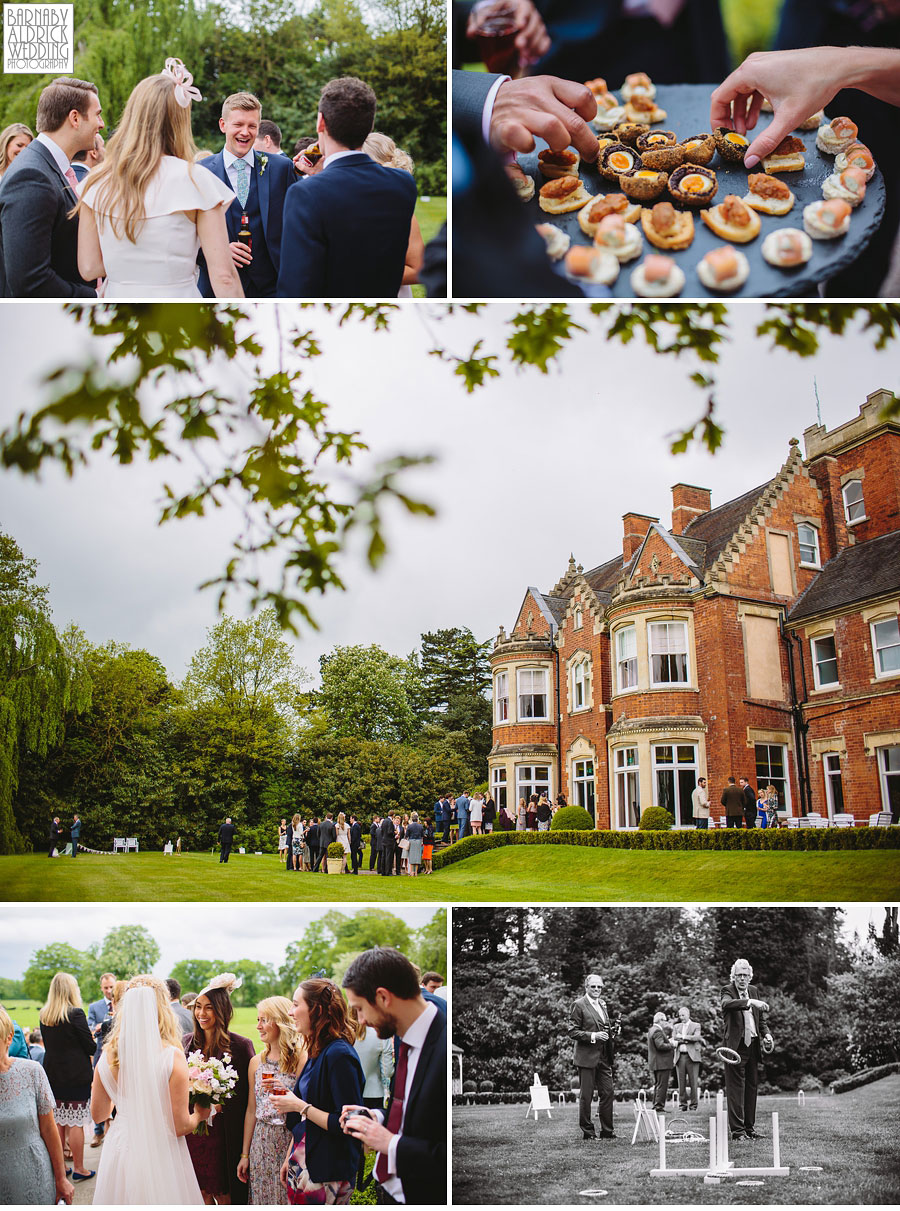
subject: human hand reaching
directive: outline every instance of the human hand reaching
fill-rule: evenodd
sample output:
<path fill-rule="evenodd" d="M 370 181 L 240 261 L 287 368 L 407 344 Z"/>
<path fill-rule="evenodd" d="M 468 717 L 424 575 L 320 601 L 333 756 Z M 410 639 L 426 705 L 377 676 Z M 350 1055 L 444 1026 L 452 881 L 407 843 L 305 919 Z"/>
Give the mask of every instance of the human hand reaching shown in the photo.
<path fill-rule="evenodd" d="M 572 144 L 586 161 L 594 162 L 598 154 L 598 139 L 587 124 L 597 113 L 596 101 L 584 85 L 550 76 L 533 76 L 504 82 L 497 91 L 490 122 L 490 140 L 495 149 L 528 152 L 535 148 L 535 136 L 542 138 L 552 150 L 562 151 Z"/>
<path fill-rule="evenodd" d="M 844 84 L 848 69 L 847 52 L 844 48 L 818 47 L 808 49 L 753 53 L 712 92 L 710 118 L 711 127 L 725 126 L 744 136 L 756 127 L 764 97 L 771 102 L 774 112 L 772 122 L 750 143 L 744 158 L 745 168 L 753 168 L 802 122 L 827 105 Z"/>

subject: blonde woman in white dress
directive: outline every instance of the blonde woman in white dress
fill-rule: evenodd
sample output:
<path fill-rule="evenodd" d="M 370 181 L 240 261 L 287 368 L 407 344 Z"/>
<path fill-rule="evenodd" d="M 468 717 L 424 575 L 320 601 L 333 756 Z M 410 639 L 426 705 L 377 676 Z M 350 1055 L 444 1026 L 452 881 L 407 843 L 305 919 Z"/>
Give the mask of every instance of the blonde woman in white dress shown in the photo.
<path fill-rule="evenodd" d="M 95 1205 L 204 1205 L 185 1137 L 210 1116 L 209 1108 L 189 1109 L 188 1067 L 181 1045 L 181 1031 L 170 1006 L 166 986 L 151 975 L 134 976 L 117 1007 L 115 1022 L 94 1073 L 90 1111 L 99 1123 L 110 1117 L 114 1105 L 117 1111 L 103 1146 L 93 1199 Z"/>
<path fill-rule="evenodd" d="M 351 847 L 350 842 L 350 832 L 349 827 L 346 822 L 345 813 L 341 812 L 338 815 L 336 825 L 336 838 L 341 844 L 344 850 L 342 873 L 347 871 Z"/>
<path fill-rule="evenodd" d="M 191 132 L 190 101 L 202 98 L 179 60 L 169 59 L 163 72 L 140 81 L 131 94 L 117 130 L 109 140 L 104 161 L 88 176 L 79 201 L 78 267 L 85 279 L 106 278 L 103 298 L 199 298 L 197 256 L 202 249 L 215 297 L 245 297 L 229 248 L 225 214 L 235 194 L 213 174 L 192 164 L 196 153 Z"/>

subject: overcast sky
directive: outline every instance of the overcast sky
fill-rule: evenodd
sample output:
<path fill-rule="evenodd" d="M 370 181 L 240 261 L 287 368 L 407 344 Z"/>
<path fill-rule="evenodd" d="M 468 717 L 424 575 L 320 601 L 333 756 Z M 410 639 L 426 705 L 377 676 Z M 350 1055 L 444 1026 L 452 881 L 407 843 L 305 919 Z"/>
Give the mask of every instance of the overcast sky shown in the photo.
<path fill-rule="evenodd" d="M 90 905 L 6 905 L 0 915 L 0 977 L 17 979 L 22 976 L 36 950 L 52 942 L 67 942 L 81 951 L 99 942 L 115 926 L 137 924 L 145 926 L 160 946 L 161 956 L 153 972 L 164 978 L 178 961 L 188 958 L 213 958 L 228 962 L 238 959 L 249 959 L 281 966 L 288 942 L 299 939 L 311 922 L 333 909 L 352 917 L 359 907 L 333 904 L 316 906 L 288 903 L 274 905 L 252 904 L 179 904 L 175 905 L 118 903 Z M 415 930 L 427 924 L 438 910 L 435 906 L 386 906 Z M 86 998 L 89 990 L 81 989 Z"/>
<path fill-rule="evenodd" d="M 718 369 L 720 420 L 727 430 L 726 445 L 715 458 L 700 450 L 673 458 L 665 435 L 699 415 L 704 397 L 687 382 L 688 363 L 655 356 L 636 342 L 623 349 L 592 336 L 565 353 L 550 376 L 508 369 L 487 388 L 468 396 L 447 366 L 426 355 L 436 336 L 462 353 L 481 335 L 489 348 L 498 344 L 508 306 L 496 303 L 480 315 L 438 322 L 433 308 L 412 304 L 384 335 L 307 312 L 302 320 L 322 334 L 325 352 L 303 380 L 332 404 L 331 424 L 361 430 L 373 453 L 358 468 L 400 452 L 435 455 L 437 464 L 407 476 L 404 486 L 437 506 L 437 520 L 390 514 L 390 556 L 375 575 L 357 558 L 344 567 L 348 591 L 311 602 L 322 627 L 296 642 L 297 662 L 315 672 L 319 655 L 339 644 L 376 643 L 403 655 L 414 648 L 422 631 L 466 625 L 481 639 L 513 624 L 526 585 L 549 588 L 564 571 L 570 550 L 587 569 L 621 552 L 622 514 L 632 510 L 670 520 L 672 483 L 682 481 L 712 488 L 714 507 L 775 475 L 788 453 L 788 441 L 816 422 L 815 374 L 824 422 L 830 429 L 855 416 L 867 393 L 882 386 L 899 390 L 897 349 L 878 355 L 864 338 L 827 339 L 818 358 L 802 360 L 771 349 L 752 332 L 762 308 L 750 303 L 732 306 L 734 338 Z M 163 470 L 158 464 L 120 469 L 104 457 L 70 481 L 52 467 L 37 482 L 0 471 L 0 523 L 40 565 L 40 579 L 49 584 L 56 623 L 77 621 L 95 643 L 113 639 L 152 651 L 177 681 L 216 618 L 215 594 L 196 587 L 224 566 L 239 519 L 227 509 L 208 519 L 156 526 Z M 38 378 L 76 351 L 86 335 L 54 304 L 3 304 L 0 338 L 4 383 L 0 423 L 42 402 Z M 274 310 L 266 305 L 256 321 L 274 357 Z M 285 321 L 293 315 L 291 304 L 280 305 Z M 227 379 L 241 381 L 232 366 Z"/>

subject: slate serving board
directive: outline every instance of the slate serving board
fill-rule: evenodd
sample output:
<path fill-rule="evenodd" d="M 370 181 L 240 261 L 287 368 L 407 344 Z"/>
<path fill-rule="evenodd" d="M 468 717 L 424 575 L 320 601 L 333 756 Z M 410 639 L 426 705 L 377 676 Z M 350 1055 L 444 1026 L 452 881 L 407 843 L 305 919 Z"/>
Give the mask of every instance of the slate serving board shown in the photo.
<path fill-rule="evenodd" d="M 750 244 L 736 245 L 747 257 L 751 271 L 743 288 L 726 296 L 705 289 L 694 268 L 708 251 L 726 242 L 709 230 L 695 210 L 695 237 L 688 250 L 669 253 L 685 273 L 685 284 L 680 297 L 800 297 L 815 294 L 818 284 L 858 259 L 880 224 L 885 204 L 884 181 L 878 168 L 868 184 L 864 200 L 852 213 L 848 234 L 835 240 L 813 240 L 813 253 L 806 265 L 794 270 L 781 270 L 769 265 L 761 255 L 761 243 L 770 231 L 787 226 L 803 229 L 802 214 L 805 204 L 822 199 L 822 184 L 834 170 L 834 157 L 823 154 L 815 147 L 816 131 L 794 132 L 806 145 L 806 168 L 801 172 L 777 174 L 797 197 L 793 208 L 785 217 L 760 214 L 761 232 Z M 713 85 L 659 85 L 655 102 L 668 113 L 665 121 L 651 126 L 651 130 L 673 130 L 679 139 L 710 130 L 709 113 Z M 547 145 L 540 139 L 534 152 L 517 156 L 521 167 L 536 180 L 536 197 L 525 204 L 534 223 L 551 222 L 569 234 L 573 244 L 591 244 L 578 225 L 576 213 L 549 216 L 538 205 L 537 192 L 544 181 L 537 168 L 537 153 Z M 717 174 L 718 186 L 713 205 L 732 192 L 741 198 L 748 192 L 746 168 L 724 164 L 717 152 L 709 166 Z M 643 255 L 623 265 L 615 283 L 609 289 L 580 282 L 586 293 L 597 296 L 634 297 L 630 282 L 631 272 L 649 252 L 660 252 L 643 236 Z M 581 164 L 580 175 L 590 194 L 617 192 L 617 185 L 600 176 L 594 165 Z M 763 129 L 772 116 L 762 113 L 756 130 Z M 866 130 L 860 129 L 859 140 L 866 143 Z M 553 266 L 563 275 L 562 261 Z M 657 201 L 672 200 L 667 192 Z M 839 115 L 826 110 L 828 118 Z"/>

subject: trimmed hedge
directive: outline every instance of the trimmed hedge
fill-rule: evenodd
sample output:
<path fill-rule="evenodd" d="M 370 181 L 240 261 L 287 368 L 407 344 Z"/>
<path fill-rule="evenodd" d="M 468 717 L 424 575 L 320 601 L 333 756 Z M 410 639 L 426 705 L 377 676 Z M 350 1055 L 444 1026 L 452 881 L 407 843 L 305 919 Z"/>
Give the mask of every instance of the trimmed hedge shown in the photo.
<path fill-rule="evenodd" d="M 540 832 L 503 832 L 470 836 L 434 854 L 433 867 L 437 870 L 480 853 L 510 845 L 571 845 L 610 849 L 684 851 L 808 851 L 900 849 L 900 828 L 861 828 L 797 829 L 736 829 L 659 832 L 655 831 L 623 832 L 608 830 L 577 831 L 563 830 Z"/>
<path fill-rule="evenodd" d="M 834 1081 L 831 1087 L 833 1093 L 837 1094 L 849 1091 L 880 1079 L 893 1073 L 900 1072 L 900 1062 L 892 1062 L 887 1064 L 864 1070 Z"/>

